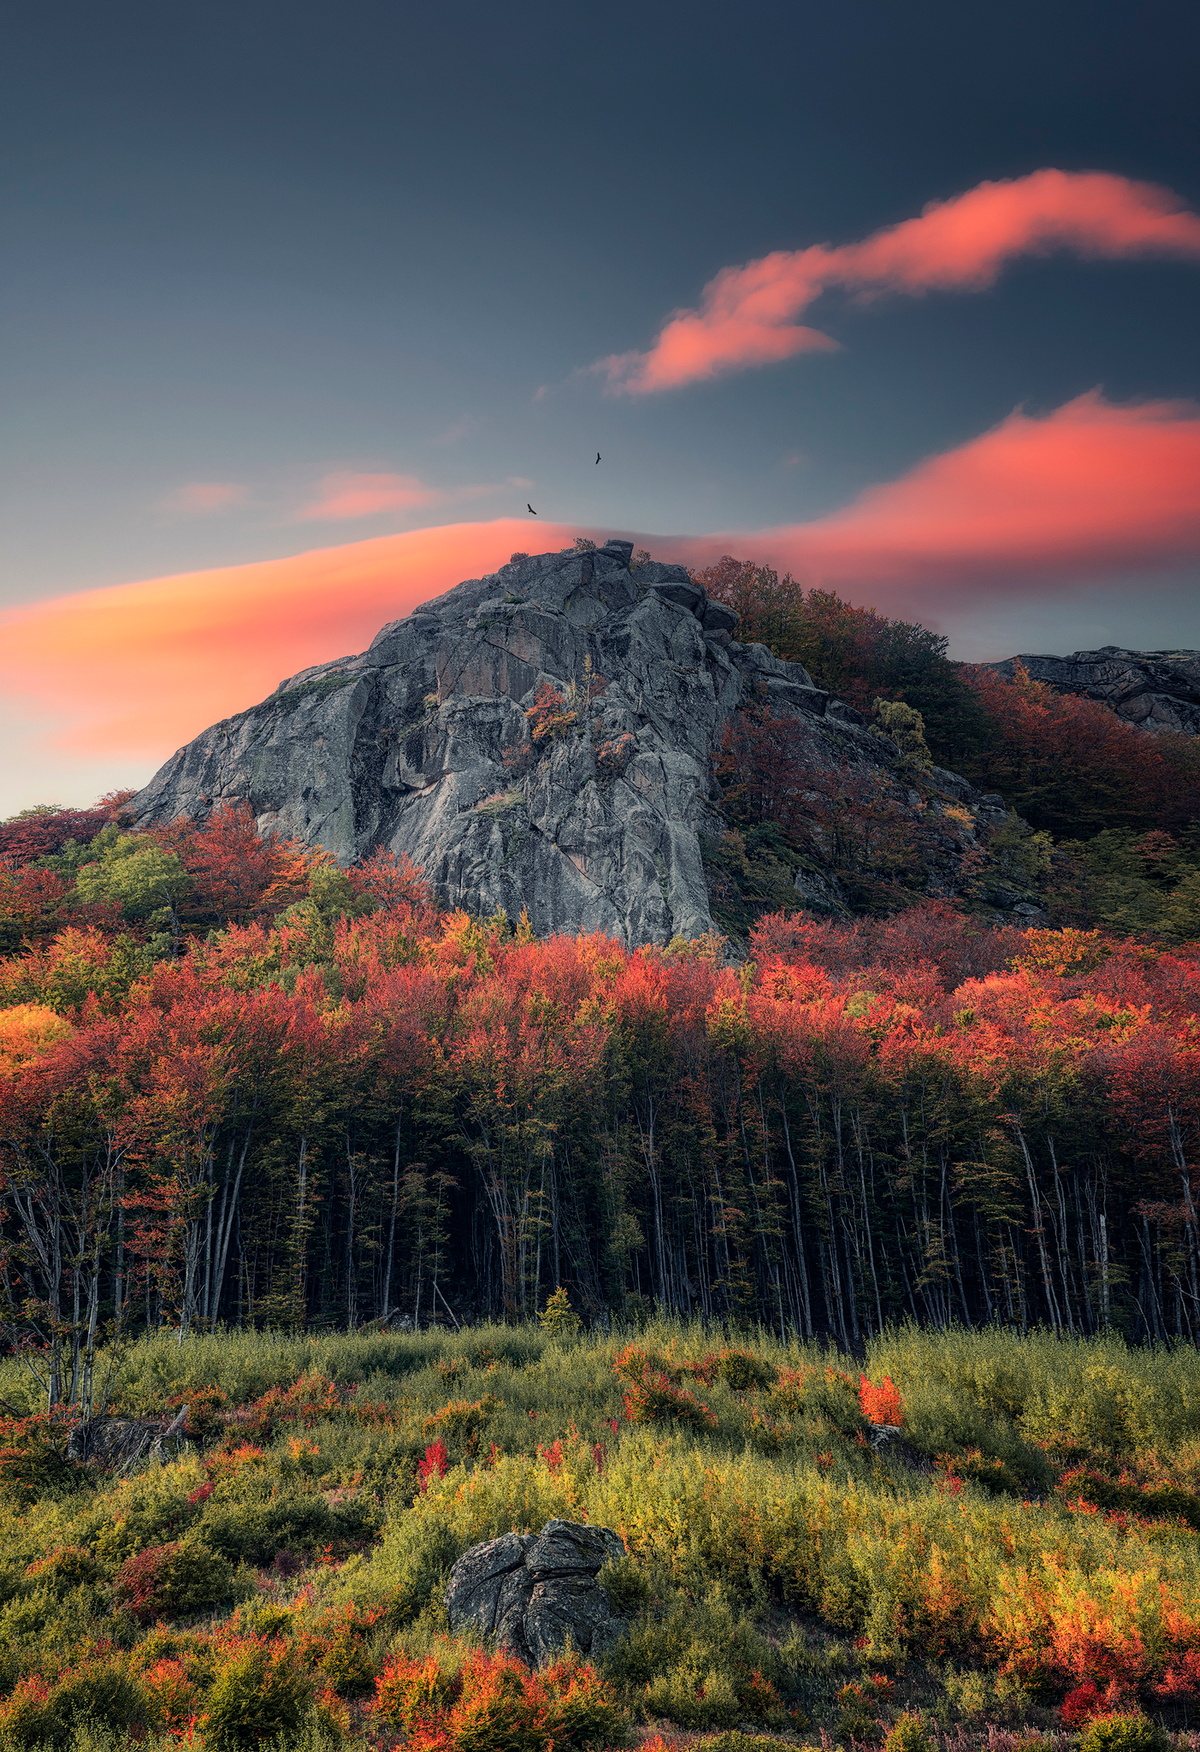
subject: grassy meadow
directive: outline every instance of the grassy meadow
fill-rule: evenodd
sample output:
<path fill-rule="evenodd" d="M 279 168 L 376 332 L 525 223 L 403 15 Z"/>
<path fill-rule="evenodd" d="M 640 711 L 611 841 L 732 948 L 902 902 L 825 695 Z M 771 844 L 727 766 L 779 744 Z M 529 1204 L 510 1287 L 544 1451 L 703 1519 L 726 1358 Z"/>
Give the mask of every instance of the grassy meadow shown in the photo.
<path fill-rule="evenodd" d="M 553 1304 L 546 1325 L 297 1337 L 259 1333 L 156 1336 L 110 1359 L 112 1411 L 163 1418 L 187 1404 L 189 1441 L 180 1457 L 123 1472 L 66 1458 L 66 1426 L 40 1412 L 37 1384 L 15 1359 L 0 1366 L 0 1748 L 206 1747 L 413 1747 L 418 1752 L 592 1752 L 606 1746 L 702 1741 L 715 1752 L 764 1752 L 766 1739 L 810 1745 L 1024 1749 L 1082 1744 L 1093 1752 L 1200 1746 L 1200 1362 L 1193 1347 L 1137 1351 L 1117 1341 L 902 1329 L 875 1343 L 861 1362 L 766 1336 L 673 1325 L 584 1337 Z M 629 1554 L 600 1576 L 630 1629 L 594 1668 L 570 1656 L 536 1677 L 448 1632 L 442 1600 L 448 1568 L 467 1546 L 509 1530 L 536 1530 L 553 1515 L 617 1529 Z"/>

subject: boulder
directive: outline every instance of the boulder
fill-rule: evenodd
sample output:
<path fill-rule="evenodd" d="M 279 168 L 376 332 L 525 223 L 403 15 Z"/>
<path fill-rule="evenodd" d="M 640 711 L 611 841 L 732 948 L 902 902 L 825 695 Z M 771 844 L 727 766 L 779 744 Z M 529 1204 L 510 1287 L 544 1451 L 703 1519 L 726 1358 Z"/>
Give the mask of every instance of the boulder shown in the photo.
<path fill-rule="evenodd" d="M 602 1565 L 624 1554 L 624 1544 L 613 1531 L 557 1520 L 548 1521 L 539 1535 L 510 1533 L 468 1549 L 452 1567 L 446 1597 L 449 1624 L 454 1632 L 471 1628 L 532 1666 L 542 1666 L 569 1645 L 582 1654 L 596 1655 L 619 1635 L 625 1621 L 614 1615 L 606 1593 L 596 1578 Z"/>

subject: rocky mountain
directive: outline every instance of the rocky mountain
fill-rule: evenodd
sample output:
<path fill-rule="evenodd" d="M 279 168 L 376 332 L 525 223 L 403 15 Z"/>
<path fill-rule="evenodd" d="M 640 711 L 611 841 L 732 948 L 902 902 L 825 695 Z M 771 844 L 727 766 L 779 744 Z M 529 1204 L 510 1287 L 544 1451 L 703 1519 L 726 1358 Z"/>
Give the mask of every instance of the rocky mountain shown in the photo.
<path fill-rule="evenodd" d="M 937 769 L 920 774 L 920 789 L 895 745 L 867 727 L 858 712 L 814 685 L 805 668 L 735 639 L 736 614 L 708 598 L 681 567 L 632 558 L 632 543 L 614 540 L 596 549 L 514 557 L 496 573 L 461 585 L 382 630 L 366 652 L 313 667 L 284 682 L 263 703 L 211 727 L 172 757 L 131 805 L 141 826 L 185 815 L 199 819 L 234 800 L 248 800 L 261 828 L 322 846 L 345 864 L 385 847 L 421 866 L 443 900 L 485 914 L 501 906 L 513 920 L 526 908 L 538 933 L 605 931 L 631 944 L 698 936 L 714 926 L 702 847 L 727 832 L 712 762 L 732 715 L 750 704 L 792 721 L 813 775 L 850 768 L 934 836 L 940 848 L 930 891 L 951 893 L 981 827 L 1004 818 L 999 798 L 979 798 L 966 781 Z M 795 878 L 817 900 L 836 905 L 836 881 L 809 867 Z"/>
<path fill-rule="evenodd" d="M 1066 656 L 1023 655 L 986 665 L 1011 679 L 1017 664 L 1022 664 L 1033 679 L 1047 684 L 1060 692 L 1081 695 L 1103 702 L 1124 719 L 1150 732 L 1174 731 L 1194 735 L 1200 734 L 1200 652 L 1189 650 L 1142 652 L 1108 645 L 1093 651 L 1079 651 Z"/>

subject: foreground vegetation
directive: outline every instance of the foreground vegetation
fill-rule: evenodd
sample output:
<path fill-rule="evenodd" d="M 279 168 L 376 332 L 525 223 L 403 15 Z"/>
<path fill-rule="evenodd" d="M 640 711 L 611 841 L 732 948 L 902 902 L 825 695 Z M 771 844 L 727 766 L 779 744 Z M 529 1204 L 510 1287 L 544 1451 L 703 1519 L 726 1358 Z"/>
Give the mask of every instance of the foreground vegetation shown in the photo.
<path fill-rule="evenodd" d="M 164 1419 L 185 1403 L 190 1441 L 180 1456 L 125 1475 L 64 1457 L 69 1421 L 36 1413 L 33 1380 L 16 1359 L 0 1367 L 6 1418 L 0 1455 L 0 1747 L 95 1748 L 106 1744 L 415 1747 L 431 1752 L 587 1752 L 654 1734 L 721 1733 L 714 1752 L 755 1752 L 747 1734 L 815 1743 L 1016 1747 L 1080 1732 L 1093 1752 L 1163 1746 L 1162 1729 L 1189 1730 L 1200 1707 L 1200 1368 L 1194 1349 L 1130 1351 L 1119 1341 L 904 1329 L 875 1341 L 862 1362 L 756 1335 L 657 1324 L 623 1335 L 582 1337 L 564 1296 L 553 1297 L 539 1326 L 298 1338 L 266 1334 L 160 1335 L 113 1358 L 112 1407 Z M 629 1553 L 600 1576 L 629 1630 L 595 1667 L 568 1656 L 536 1678 L 447 1631 L 442 1600 L 449 1565 L 467 1546 L 511 1529 L 536 1530 L 552 1515 L 616 1528 Z"/>

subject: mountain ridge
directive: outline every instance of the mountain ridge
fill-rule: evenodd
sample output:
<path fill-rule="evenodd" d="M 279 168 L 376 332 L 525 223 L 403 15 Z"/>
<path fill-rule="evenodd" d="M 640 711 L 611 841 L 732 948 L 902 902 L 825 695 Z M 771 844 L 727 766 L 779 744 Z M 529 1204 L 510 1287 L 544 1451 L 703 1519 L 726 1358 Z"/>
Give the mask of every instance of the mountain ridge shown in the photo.
<path fill-rule="evenodd" d="M 1083 696 L 1108 705 L 1120 718 L 1152 733 L 1173 732 L 1200 736 L 1200 650 L 1141 651 L 1111 645 L 1088 651 L 1083 649 L 1064 656 L 1023 654 L 981 665 L 1011 680 L 1021 664 L 1033 680 L 1047 684 L 1059 692 Z"/>
<path fill-rule="evenodd" d="M 702 844 L 727 832 L 712 764 L 733 715 L 749 709 L 789 720 L 814 773 L 854 768 L 915 817 L 944 819 L 944 855 L 929 892 L 950 894 L 977 829 L 1004 814 L 1000 799 L 981 797 L 965 779 L 933 767 L 921 772 L 921 796 L 901 752 L 842 700 L 815 685 L 806 668 L 734 639 L 738 616 L 706 594 L 683 567 L 633 557 L 631 542 L 617 540 L 538 556 L 516 555 L 496 572 L 464 583 L 381 629 L 367 651 L 301 670 L 256 706 L 211 727 L 173 756 L 130 805 L 136 824 L 147 827 L 182 815 L 202 819 L 226 802 L 247 801 L 262 831 L 288 834 L 349 864 L 384 847 L 422 867 L 441 900 L 479 913 L 527 910 L 538 933 L 602 931 L 630 944 L 700 936 L 714 927 Z"/>

